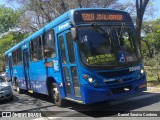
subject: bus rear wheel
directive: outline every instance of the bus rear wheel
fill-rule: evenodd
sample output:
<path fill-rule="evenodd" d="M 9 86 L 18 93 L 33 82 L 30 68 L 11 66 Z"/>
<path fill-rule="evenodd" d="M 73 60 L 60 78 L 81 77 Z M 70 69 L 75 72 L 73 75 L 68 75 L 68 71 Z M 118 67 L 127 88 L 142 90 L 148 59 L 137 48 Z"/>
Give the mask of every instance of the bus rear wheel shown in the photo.
<path fill-rule="evenodd" d="M 53 102 L 54 100 L 55 105 L 60 106 L 64 106 L 64 104 L 65 104 L 63 99 L 62 99 L 59 91 L 58 86 L 56 83 L 52 83 L 51 88 L 51 95 Z"/>

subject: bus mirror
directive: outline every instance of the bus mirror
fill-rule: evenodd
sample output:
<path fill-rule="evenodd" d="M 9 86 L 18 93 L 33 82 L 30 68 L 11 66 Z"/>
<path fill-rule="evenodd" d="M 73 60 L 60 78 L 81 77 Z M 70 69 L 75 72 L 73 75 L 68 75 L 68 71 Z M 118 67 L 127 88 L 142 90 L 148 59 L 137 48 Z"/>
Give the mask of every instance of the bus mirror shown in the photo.
<path fill-rule="evenodd" d="M 71 32 L 72 40 L 73 40 L 77 39 L 76 30 L 76 28 L 71 28 Z"/>

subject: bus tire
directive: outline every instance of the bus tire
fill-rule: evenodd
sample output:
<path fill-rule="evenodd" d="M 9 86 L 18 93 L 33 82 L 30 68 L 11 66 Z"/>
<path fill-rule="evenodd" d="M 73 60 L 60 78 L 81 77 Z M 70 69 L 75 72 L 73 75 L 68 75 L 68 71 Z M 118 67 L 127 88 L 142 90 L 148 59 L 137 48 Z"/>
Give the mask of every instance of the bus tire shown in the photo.
<path fill-rule="evenodd" d="M 64 106 L 65 103 L 63 99 L 62 99 L 59 91 L 58 86 L 56 83 L 52 83 L 51 87 L 51 91 L 50 91 L 52 99 L 54 102 L 56 106 L 60 106 L 60 107 Z"/>
<path fill-rule="evenodd" d="M 16 85 L 15 85 L 17 93 L 20 94 L 22 93 L 22 89 L 20 89 L 20 88 L 17 81 L 16 80 Z"/>

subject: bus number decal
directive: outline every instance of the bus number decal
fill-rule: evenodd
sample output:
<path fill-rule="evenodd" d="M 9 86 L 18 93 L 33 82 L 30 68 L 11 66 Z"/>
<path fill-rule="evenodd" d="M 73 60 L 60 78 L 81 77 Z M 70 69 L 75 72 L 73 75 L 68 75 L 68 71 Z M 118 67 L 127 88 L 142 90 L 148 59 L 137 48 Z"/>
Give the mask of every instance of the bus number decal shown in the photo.
<path fill-rule="evenodd" d="M 55 71 L 59 71 L 58 62 L 58 60 L 53 60 L 54 68 Z"/>
<path fill-rule="evenodd" d="M 140 70 L 140 66 L 136 66 L 134 67 L 129 67 L 129 71 L 132 72 L 133 71 Z"/>
<path fill-rule="evenodd" d="M 84 21 L 92 20 L 96 19 L 94 17 L 94 14 L 82 14 L 82 17 Z"/>

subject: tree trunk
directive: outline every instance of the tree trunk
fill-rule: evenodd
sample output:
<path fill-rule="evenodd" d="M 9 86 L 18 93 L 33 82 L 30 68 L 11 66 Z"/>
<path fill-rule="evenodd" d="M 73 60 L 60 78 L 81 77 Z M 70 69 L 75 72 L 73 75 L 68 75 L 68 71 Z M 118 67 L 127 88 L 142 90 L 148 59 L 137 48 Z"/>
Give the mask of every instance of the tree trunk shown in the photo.
<path fill-rule="evenodd" d="M 150 59 L 152 56 L 152 54 L 150 46 L 148 42 L 146 41 L 142 41 L 145 42 L 146 45 L 148 49 Z"/>
<path fill-rule="evenodd" d="M 150 0 L 136 0 L 136 9 L 137 13 L 136 24 L 136 30 L 137 40 L 141 51 L 141 32 L 143 17 L 144 13 L 147 5 L 149 1 Z"/>

